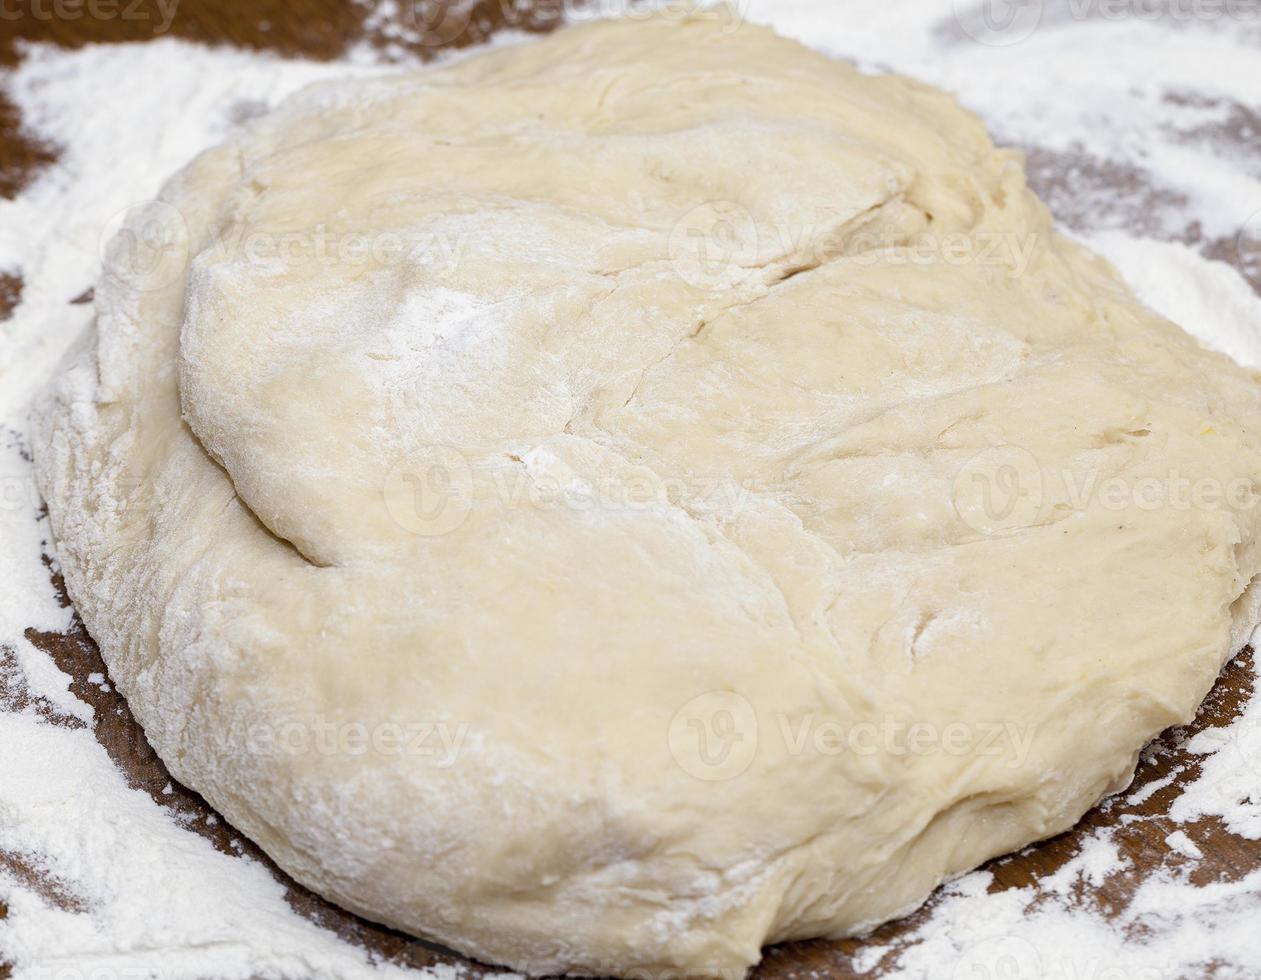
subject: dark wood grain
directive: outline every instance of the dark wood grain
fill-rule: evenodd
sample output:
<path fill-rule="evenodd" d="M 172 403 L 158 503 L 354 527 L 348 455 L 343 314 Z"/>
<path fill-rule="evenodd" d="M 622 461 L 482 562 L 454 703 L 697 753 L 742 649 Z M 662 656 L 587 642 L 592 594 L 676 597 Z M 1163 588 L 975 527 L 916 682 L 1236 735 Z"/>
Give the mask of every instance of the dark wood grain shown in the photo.
<path fill-rule="evenodd" d="M 17 63 L 22 39 L 73 47 L 87 43 L 136 41 L 171 35 L 212 44 L 227 44 L 322 59 L 335 59 L 353 42 L 373 43 L 387 56 L 401 49 L 425 57 L 442 48 L 478 42 L 504 26 L 544 31 L 558 23 L 558 3 L 511 3 L 483 0 L 456 22 L 431 13 L 402 13 L 398 31 L 370 22 L 368 6 L 336 0 L 183 0 L 168 19 L 157 0 L 130 5 L 134 16 L 25 17 L 17 21 L 0 21 L 0 65 Z M 1073 831 L 990 863 L 994 890 L 1033 888 L 1078 853 L 1088 835 L 1106 827 L 1129 863 L 1088 897 L 1104 916 L 1120 911 L 1146 875 L 1186 860 L 1164 842 L 1174 828 L 1186 832 L 1204 852 L 1191 877 L 1195 884 L 1234 880 L 1261 866 L 1261 841 L 1247 841 L 1227 832 L 1215 819 L 1176 825 L 1167 816 L 1169 804 L 1199 774 L 1199 760 L 1178 747 L 1188 733 L 1230 722 L 1246 702 L 1252 686 L 1252 658 L 1249 650 L 1229 664 L 1194 724 L 1186 731 L 1168 731 L 1146 753 L 1131 790 L 1170 777 L 1169 784 L 1135 805 L 1117 797 L 1089 813 Z M 223 822 L 199 796 L 172 780 L 117 692 L 88 681 L 90 673 L 108 674 L 95 645 L 76 619 L 67 633 L 28 632 L 27 637 L 72 678 L 72 692 L 95 709 L 94 734 L 134 788 L 144 791 L 225 854 L 245 854 L 268 865 L 288 887 L 288 901 L 297 912 L 393 962 L 415 966 L 465 961 L 443 949 L 365 921 L 334 907 L 291 881 L 248 841 Z M 764 980 L 816 977 L 857 978 L 852 957 L 867 944 L 904 946 L 933 910 L 933 900 L 916 914 L 882 928 L 866 940 L 797 943 L 769 949 L 756 975 Z M 0 97 L 0 196 L 14 196 L 56 158 L 57 149 L 25 130 L 14 106 Z M 1142 212 L 1167 204 L 1157 189 L 1145 187 L 1140 173 L 1092 160 L 1083 152 L 1070 168 L 1077 177 L 1127 193 L 1140 233 Z M 84 726 L 80 720 L 59 714 L 52 705 L 33 702 L 15 679 L 11 653 L 0 649 L 0 708 L 37 710 L 50 724 Z M 1055 206 L 1075 191 L 1064 178 L 1069 162 L 1032 146 L 1030 156 L 1030 182 Z M 49 902 L 71 908 L 75 897 L 11 855 L 0 854 L 0 865 L 34 885 Z M 22 278 L 12 270 L 0 270 L 0 322 L 21 297 Z M 1235 112 L 1211 138 L 1229 139 L 1232 125 L 1254 140 L 1257 127 Z M 1205 243 L 1205 251 L 1231 261 L 1227 243 Z M 1190 223 L 1183 239 L 1196 243 L 1196 227 Z M 869 980 L 885 972 L 879 967 L 863 975 Z M 0 980 L 10 973 L 0 962 Z"/>
<path fill-rule="evenodd" d="M 21 297 L 23 285 L 21 278 L 16 274 L 0 271 L 0 322 L 9 318 L 16 307 Z"/>

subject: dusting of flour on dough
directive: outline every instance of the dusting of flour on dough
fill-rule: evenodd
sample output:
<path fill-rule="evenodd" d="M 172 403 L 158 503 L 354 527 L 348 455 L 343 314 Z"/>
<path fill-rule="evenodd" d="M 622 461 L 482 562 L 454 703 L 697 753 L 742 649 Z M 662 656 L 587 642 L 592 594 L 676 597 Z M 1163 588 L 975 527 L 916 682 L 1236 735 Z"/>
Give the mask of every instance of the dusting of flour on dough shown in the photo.
<path fill-rule="evenodd" d="M 960 976 L 1006 964 L 1012 977 L 1062 980 L 1108 974 L 1164 980 L 1191 975 L 1197 966 L 1214 960 L 1243 969 L 1257 961 L 1256 915 L 1261 914 L 1261 871 L 1200 888 L 1189 880 L 1202 853 L 1184 830 L 1173 831 L 1166 840 L 1171 851 L 1187 858 L 1184 867 L 1165 867 L 1145 881 L 1117 920 L 1105 921 L 1074 893 L 1080 882 L 1096 886 L 1131 865 L 1128 857 L 1118 852 L 1106 830 L 1088 836 L 1079 854 L 1034 889 L 988 890 L 994 876 L 988 871 L 973 872 L 943 888 L 924 923 L 910 936 L 889 947 L 871 946 L 863 951 L 861 970 L 896 967 L 895 976 L 931 980 L 941 964 L 952 964 Z M 1110 232 L 1089 236 L 1088 243 L 1115 264 L 1146 304 L 1182 324 L 1202 341 L 1248 365 L 1261 365 L 1261 305 L 1245 280 L 1232 267 L 1205 259 L 1186 246 Z M 1209 816 L 1219 819 L 1230 833 L 1251 840 L 1261 840 L 1261 685 L 1258 681 L 1242 714 L 1226 727 L 1204 729 L 1184 744 L 1185 750 L 1202 758 L 1200 774 L 1171 805 L 1169 818 L 1185 825 Z M 1140 803 L 1173 781 L 1175 773 L 1140 787 L 1126 802 Z"/>
<path fill-rule="evenodd" d="M 144 45 L 89 47 L 75 53 L 36 47 L 7 84 L 31 125 L 64 147 L 60 161 L 14 201 L 0 200 L 0 267 L 20 268 L 25 284 L 20 305 L 0 327 L 0 745 L 0 855 L 0 901 L 9 911 L 0 921 L 0 962 L 14 964 L 15 977 L 86 976 L 101 968 L 116 976 L 255 978 L 454 977 L 450 966 L 418 971 L 373 962 L 364 951 L 305 919 L 290 907 L 282 884 L 261 863 L 220 853 L 127 781 L 92 735 L 93 709 L 70 692 L 70 677 L 25 636 L 27 629 L 55 633 L 69 628 L 71 611 L 61 605 L 43 557 L 49 533 L 33 484 L 24 434 L 28 399 L 90 317 L 90 306 L 69 302 L 93 283 L 99 271 L 99 239 L 115 214 L 153 194 L 167 174 L 227 131 L 239 105 L 260 101 L 271 104 L 311 81 L 348 74 L 348 65 L 318 65 L 163 41 Z M 52 885 L 37 889 L 14 873 L 14 864 L 37 872 Z M 106 77 L 117 96 L 105 102 L 95 96 Z"/>

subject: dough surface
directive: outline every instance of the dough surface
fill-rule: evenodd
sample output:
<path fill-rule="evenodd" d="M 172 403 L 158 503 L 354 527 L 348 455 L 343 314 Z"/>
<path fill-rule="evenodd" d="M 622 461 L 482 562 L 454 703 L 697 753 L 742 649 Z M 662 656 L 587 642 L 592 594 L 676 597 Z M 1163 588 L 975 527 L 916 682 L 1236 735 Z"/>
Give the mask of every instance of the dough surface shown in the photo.
<path fill-rule="evenodd" d="M 870 77 L 760 29 L 700 19 L 588 24 L 416 75 L 314 87 L 195 160 L 113 244 L 97 294 L 97 320 L 37 410 L 36 460 L 70 594 L 161 759 L 299 881 L 362 915 L 528 972 L 743 971 L 770 941 L 852 934 L 916 907 L 941 880 L 1071 825 L 1102 796 L 1127 784 L 1141 746 L 1164 727 L 1187 720 L 1256 619 L 1261 411 L 1259 380 L 1140 305 L 1106 264 L 1054 232 L 1014 153 L 993 148 L 979 121 L 944 94 L 902 77 Z"/>

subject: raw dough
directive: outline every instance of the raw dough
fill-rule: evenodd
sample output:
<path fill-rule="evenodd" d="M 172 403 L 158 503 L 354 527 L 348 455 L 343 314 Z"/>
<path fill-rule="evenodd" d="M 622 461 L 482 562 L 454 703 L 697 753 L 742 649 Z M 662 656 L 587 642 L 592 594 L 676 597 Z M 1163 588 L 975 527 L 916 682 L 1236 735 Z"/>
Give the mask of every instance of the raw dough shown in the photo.
<path fill-rule="evenodd" d="M 315 87 L 196 160 L 132 220 L 108 253 L 95 323 L 38 411 L 37 460 L 69 592 L 161 759 L 302 883 L 363 915 L 528 972 L 742 971 L 769 941 L 852 934 L 913 908 L 944 878 L 1063 828 L 1130 779 L 1139 747 L 1166 725 L 1186 721 L 1256 619 L 1259 380 L 1138 304 L 1107 265 L 1054 233 L 1013 152 L 993 149 L 979 122 L 946 95 L 902 77 L 869 77 L 757 28 L 699 19 L 589 24 L 417 75 Z"/>

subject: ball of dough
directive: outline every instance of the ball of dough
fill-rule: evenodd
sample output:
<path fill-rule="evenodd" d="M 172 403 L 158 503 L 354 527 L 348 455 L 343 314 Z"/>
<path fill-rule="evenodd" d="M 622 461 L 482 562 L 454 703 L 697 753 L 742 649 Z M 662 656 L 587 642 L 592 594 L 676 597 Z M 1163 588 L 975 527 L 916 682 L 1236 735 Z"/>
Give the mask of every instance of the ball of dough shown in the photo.
<path fill-rule="evenodd" d="M 905 78 L 868 76 L 760 29 L 701 18 L 587 24 L 418 74 L 313 87 L 198 158 L 132 219 L 107 254 L 94 327 L 70 356 L 37 413 L 37 462 L 68 590 L 160 758 L 300 882 L 359 914 L 530 973 L 742 972 L 771 941 L 854 934 L 915 907 L 943 879 L 1069 826 L 1103 795 L 1125 786 L 1145 741 L 1191 714 L 1255 621 L 1261 406 L 1257 379 L 1139 304 L 1106 264 L 1054 232 L 1014 153 L 993 148 L 979 121 L 944 94 Z"/>

